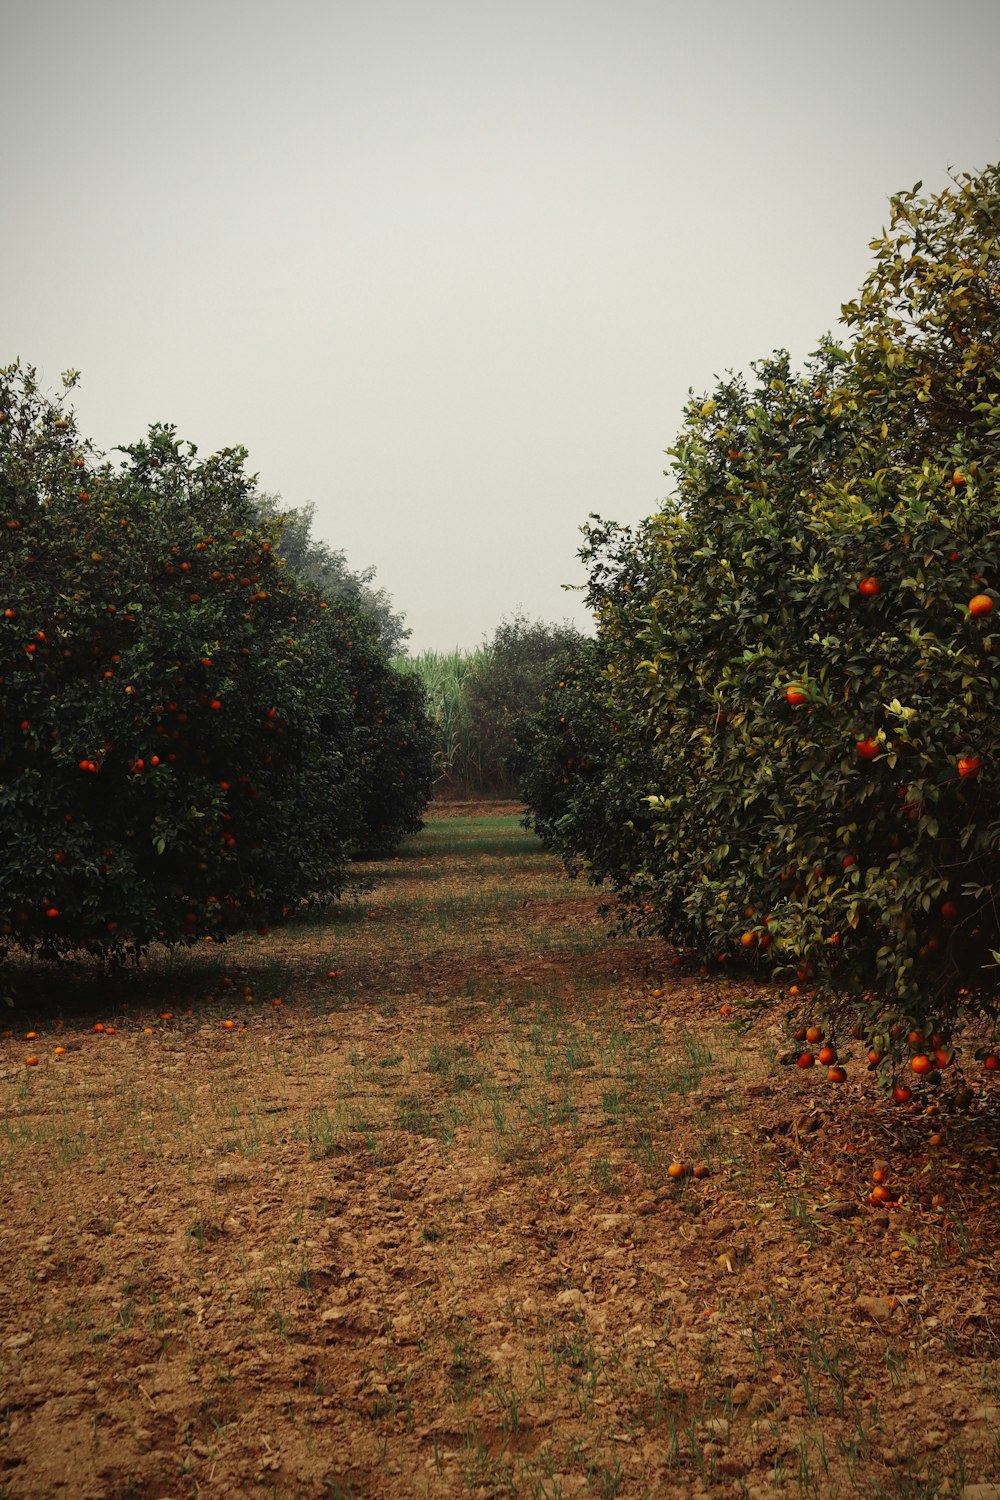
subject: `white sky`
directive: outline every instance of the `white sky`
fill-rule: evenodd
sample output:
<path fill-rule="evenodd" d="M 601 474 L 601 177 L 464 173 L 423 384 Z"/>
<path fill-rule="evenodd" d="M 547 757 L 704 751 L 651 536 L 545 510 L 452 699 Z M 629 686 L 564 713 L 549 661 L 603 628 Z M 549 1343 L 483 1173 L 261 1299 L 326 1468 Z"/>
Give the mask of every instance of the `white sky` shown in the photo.
<path fill-rule="evenodd" d="M 293 505 L 316 501 L 318 534 L 376 573 L 412 627 L 411 649 L 475 645 L 517 607 L 544 619 L 587 618 L 564 584 L 582 582 L 578 529 L 591 511 L 630 522 L 655 510 L 687 391 L 782 346 L 801 361 L 862 282 L 891 192 L 1000 160 L 999 0 L 717 0 L 712 7 L 673 0 L 195 0 L 7 0 L 0 10 L 0 88 L 5 118 L 0 215 L 0 360 L 35 363 L 52 389 L 67 366 L 84 372 L 76 404 L 83 430 L 105 448 L 140 437 L 152 420 L 170 421 L 204 453 L 242 442 L 262 485 Z"/>

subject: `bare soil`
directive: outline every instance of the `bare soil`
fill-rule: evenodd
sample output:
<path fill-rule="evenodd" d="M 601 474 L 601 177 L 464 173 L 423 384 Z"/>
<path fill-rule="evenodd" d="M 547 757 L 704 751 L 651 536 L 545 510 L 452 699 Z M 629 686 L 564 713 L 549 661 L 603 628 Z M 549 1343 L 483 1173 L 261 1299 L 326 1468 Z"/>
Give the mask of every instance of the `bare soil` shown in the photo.
<path fill-rule="evenodd" d="M 516 806 L 441 806 L 401 857 L 365 869 L 379 884 L 356 903 L 263 938 L 156 958 L 115 983 L 88 970 L 39 978 L 0 1043 L 0 1265 L 0 1494 L 5 1497 L 386 1496 L 884 1496 L 1000 1500 L 1000 1373 L 996 1151 L 1000 1089 L 968 1062 L 972 1097 L 959 1109 L 957 1078 L 894 1108 L 855 1044 L 840 1038 L 848 1084 L 828 1085 L 824 1069 L 788 1067 L 790 1000 L 758 984 L 684 970 L 661 945 L 613 934 L 599 913 L 600 895 L 565 877 L 520 825 Z M 868 1201 L 880 1170 L 892 1201 Z"/>

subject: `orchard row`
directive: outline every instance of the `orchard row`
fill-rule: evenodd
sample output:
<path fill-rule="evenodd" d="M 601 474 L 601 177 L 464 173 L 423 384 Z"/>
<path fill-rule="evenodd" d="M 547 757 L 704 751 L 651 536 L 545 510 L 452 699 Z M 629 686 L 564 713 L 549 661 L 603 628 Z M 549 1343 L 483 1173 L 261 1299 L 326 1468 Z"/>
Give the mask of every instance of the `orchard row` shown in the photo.
<path fill-rule="evenodd" d="M 420 684 L 394 668 L 362 603 L 323 598 L 281 555 L 281 521 L 262 511 L 238 448 L 202 461 L 167 427 L 155 427 L 114 466 L 81 439 L 71 413 L 41 392 L 32 371 L 16 366 L 0 372 L 0 798 L 5 856 L 0 872 L 0 953 L 13 946 L 52 957 L 82 948 L 105 956 L 134 957 L 153 941 L 172 943 L 268 924 L 308 902 L 325 901 L 344 892 L 351 859 L 391 848 L 418 824 L 431 788 L 431 734 Z"/>
<path fill-rule="evenodd" d="M 843 309 L 852 341 L 825 340 L 801 373 L 780 353 L 692 403 L 672 454 L 676 496 L 636 532 L 593 520 L 584 550 L 598 635 L 565 656 L 521 742 L 517 760 L 534 827 L 571 868 L 615 889 L 626 917 L 709 965 L 740 958 L 765 975 L 852 1007 L 873 1050 L 901 1056 L 910 1032 L 938 1036 L 947 1051 L 962 1025 L 994 1022 L 1000 915 L 995 896 L 1000 867 L 1000 638 L 995 625 L 1000 575 L 1000 171 L 993 167 L 934 198 L 900 194 L 861 295 Z"/>

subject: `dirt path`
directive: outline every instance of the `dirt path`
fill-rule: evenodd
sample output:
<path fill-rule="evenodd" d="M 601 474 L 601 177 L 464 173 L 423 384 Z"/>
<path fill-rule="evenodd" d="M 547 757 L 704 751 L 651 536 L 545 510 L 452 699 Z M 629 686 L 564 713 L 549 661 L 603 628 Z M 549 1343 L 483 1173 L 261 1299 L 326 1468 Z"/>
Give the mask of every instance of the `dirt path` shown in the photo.
<path fill-rule="evenodd" d="M 4 1496 L 614 1496 L 1000 1496 L 1000 1411 L 995 1163 L 998 1089 L 980 1085 L 966 1112 L 894 1111 L 856 1058 L 843 1089 L 777 1061 L 788 1045 L 786 1006 L 768 991 L 676 970 L 660 946 L 610 936 L 594 892 L 565 880 L 507 809 L 450 809 L 394 860 L 371 870 L 379 885 L 357 905 L 270 937 L 159 961 L 113 991 L 89 978 L 38 993 L 38 1011 L 0 1042 L 3 1298 L 0 1302 L 0 1493 Z M 881 1164 L 894 1202 L 870 1205 L 873 1171 Z"/>

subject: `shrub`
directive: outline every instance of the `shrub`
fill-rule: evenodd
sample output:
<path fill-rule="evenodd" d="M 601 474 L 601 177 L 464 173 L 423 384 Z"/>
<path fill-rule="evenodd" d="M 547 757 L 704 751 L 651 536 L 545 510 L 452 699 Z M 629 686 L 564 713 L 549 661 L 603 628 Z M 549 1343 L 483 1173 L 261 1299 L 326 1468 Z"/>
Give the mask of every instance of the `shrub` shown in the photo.
<path fill-rule="evenodd" d="M 843 316 L 856 335 L 849 348 L 827 340 L 799 375 L 781 354 L 756 366 L 753 385 L 733 379 L 691 404 L 673 456 L 677 498 L 641 531 L 633 566 L 646 581 L 636 598 L 607 531 L 591 533 L 591 603 L 599 611 L 608 710 L 649 745 L 654 769 L 620 790 L 648 796 L 653 828 L 616 872 L 622 888 L 668 938 L 707 954 L 749 953 L 779 975 L 806 978 L 864 1008 L 872 1036 L 915 1024 L 946 1034 L 970 1009 L 994 1009 L 988 990 L 1000 932 L 993 891 L 1000 869 L 997 690 L 1000 475 L 1000 169 L 991 168 L 928 200 L 917 189 L 893 199 L 890 230 L 875 244 L 875 268 Z M 573 834 L 583 845 L 600 843 L 604 822 L 595 817 Z"/>
<path fill-rule="evenodd" d="M 608 883 L 621 897 L 621 916 L 640 925 L 647 920 L 646 901 L 637 878 L 643 850 L 650 837 L 652 816 L 644 793 L 655 775 L 647 729 L 633 716 L 617 715 L 609 672 L 610 660 L 605 637 L 596 640 L 580 638 L 549 668 L 550 680 L 535 711 L 518 722 L 508 764 L 528 810 L 524 821 L 562 861 L 572 877 L 584 873 L 595 883 Z M 610 528 L 618 544 L 630 550 L 635 539 L 624 529 Z"/>
<path fill-rule="evenodd" d="M 352 686 L 349 737 L 343 747 L 345 759 L 357 782 L 351 800 L 359 817 L 350 841 L 357 855 L 372 856 L 392 851 L 404 836 L 417 832 L 423 825 L 421 816 L 431 796 L 434 777 L 434 732 L 420 680 L 388 659 L 380 638 L 380 625 L 365 605 L 331 609 L 324 623 L 330 632 L 328 648 Z"/>
<path fill-rule="evenodd" d="M 277 558 L 278 526 L 259 520 L 240 448 L 200 461 L 169 427 L 156 427 L 114 467 L 80 439 L 72 414 L 42 394 L 32 371 L 15 366 L 0 372 L 0 679 L 4 710 L 0 739 L 0 800 L 5 830 L 5 859 L 0 875 L 0 927 L 4 944 L 54 957 L 80 947 L 110 957 L 134 957 L 153 940 L 174 943 L 271 922 L 302 900 L 327 898 L 343 891 L 351 849 L 367 834 L 375 803 L 371 764 L 360 766 L 359 697 L 378 691 L 350 678 L 359 659 L 336 647 L 345 624 Z"/>
<path fill-rule="evenodd" d="M 530 620 L 519 614 L 502 621 L 483 651 L 477 654 L 462 685 L 472 734 L 478 747 L 482 789 L 505 795 L 517 794 L 517 785 L 509 763 L 520 724 L 538 707 L 554 663 L 581 640 L 580 632 L 568 624 L 558 625 Z"/>

